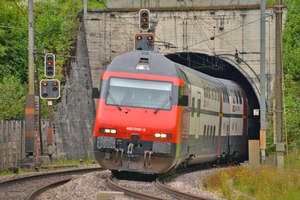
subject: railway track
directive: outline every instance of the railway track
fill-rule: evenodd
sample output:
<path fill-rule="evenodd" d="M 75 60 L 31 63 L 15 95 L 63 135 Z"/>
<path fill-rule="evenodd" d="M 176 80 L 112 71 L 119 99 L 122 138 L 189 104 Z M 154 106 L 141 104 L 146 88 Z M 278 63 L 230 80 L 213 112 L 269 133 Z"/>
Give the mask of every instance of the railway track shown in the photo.
<path fill-rule="evenodd" d="M 33 199 L 37 195 L 46 190 L 59 185 L 67 182 L 71 180 L 71 176 L 77 174 L 82 174 L 90 172 L 102 170 L 103 169 L 98 167 L 96 168 L 91 168 L 71 170 L 65 171 L 46 173 L 35 175 L 23 177 L 22 178 L 12 179 L 0 182 L 0 199 L 6 200 L 15 199 Z"/>
<path fill-rule="evenodd" d="M 175 199 L 202 200 L 207 200 L 210 198 L 198 196 L 180 191 L 167 186 L 163 183 L 167 178 L 171 178 L 169 177 L 173 175 L 165 176 L 160 177 L 162 178 L 158 178 L 150 184 L 155 189 L 150 191 L 149 190 L 150 189 L 144 189 L 146 190 L 141 192 L 141 189 L 137 189 L 133 186 L 129 187 L 125 187 L 120 184 L 119 184 L 117 179 L 111 175 L 111 176 L 107 178 L 106 182 L 107 186 L 108 187 L 113 190 L 117 190 L 125 193 L 125 195 L 133 197 L 139 199 L 149 199 L 153 200 L 160 199 Z M 145 183 L 145 188 L 149 188 L 148 187 Z M 153 195 L 154 192 L 157 195 Z M 147 190 L 149 191 L 145 192 Z"/>
<path fill-rule="evenodd" d="M 185 193 L 181 191 L 176 190 L 167 186 L 166 186 L 158 177 L 154 183 L 153 181 L 153 185 L 158 189 L 162 191 L 167 193 L 168 194 L 173 196 L 178 197 L 181 199 L 198 200 L 208 200 L 208 198 L 206 198 L 202 197 L 187 193 Z"/>

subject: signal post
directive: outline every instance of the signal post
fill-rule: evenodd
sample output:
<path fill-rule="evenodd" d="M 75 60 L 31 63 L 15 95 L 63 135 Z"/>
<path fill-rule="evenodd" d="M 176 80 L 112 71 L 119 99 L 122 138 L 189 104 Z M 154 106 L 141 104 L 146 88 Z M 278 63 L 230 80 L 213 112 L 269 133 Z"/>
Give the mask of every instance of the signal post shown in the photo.
<path fill-rule="evenodd" d="M 43 99 L 48 99 L 49 113 L 49 120 L 48 135 L 47 139 L 48 151 L 48 155 L 50 156 L 52 155 L 53 147 L 52 149 L 53 141 L 53 130 L 51 120 L 51 111 L 52 101 L 50 100 L 57 99 L 60 97 L 60 84 L 59 80 L 55 79 L 50 79 L 55 76 L 55 55 L 50 53 L 46 53 L 44 58 L 45 74 L 45 76 L 49 79 L 44 79 L 40 81 L 40 97 Z"/>
<path fill-rule="evenodd" d="M 27 156 L 31 156 L 34 155 L 35 145 L 35 133 L 36 135 L 35 128 L 35 105 L 34 84 L 34 57 L 33 53 L 35 48 L 34 43 L 34 28 L 33 7 L 33 0 L 28 0 L 28 69 L 29 73 L 28 84 L 29 86 L 28 93 L 25 97 L 25 152 Z"/>

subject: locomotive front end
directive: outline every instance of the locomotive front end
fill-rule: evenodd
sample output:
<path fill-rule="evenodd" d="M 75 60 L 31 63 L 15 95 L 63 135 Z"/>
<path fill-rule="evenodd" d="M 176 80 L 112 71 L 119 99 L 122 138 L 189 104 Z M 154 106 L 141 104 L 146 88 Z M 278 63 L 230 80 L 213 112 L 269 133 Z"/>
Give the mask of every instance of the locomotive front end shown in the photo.
<path fill-rule="evenodd" d="M 102 167 L 114 170 L 122 170 L 135 171 L 149 173 L 162 173 L 166 171 L 174 165 L 175 152 L 174 147 L 175 139 L 173 135 L 176 133 L 176 125 L 172 116 L 176 116 L 172 107 L 172 82 L 164 82 L 138 79 L 114 77 L 110 77 L 108 80 L 108 91 L 106 97 L 99 100 L 94 136 L 94 143 L 95 157 Z"/>
<path fill-rule="evenodd" d="M 150 174 L 161 174 L 180 164 L 183 160 L 181 153 L 182 148 L 181 127 L 181 119 L 180 115 L 182 108 L 178 106 L 178 102 L 181 79 L 150 74 L 146 68 L 148 74 L 144 73 L 144 69 L 138 69 L 139 73 L 135 73 L 107 71 L 103 74 L 96 115 L 94 134 L 94 154 L 97 161 L 103 168 L 120 171 L 129 171 Z"/>

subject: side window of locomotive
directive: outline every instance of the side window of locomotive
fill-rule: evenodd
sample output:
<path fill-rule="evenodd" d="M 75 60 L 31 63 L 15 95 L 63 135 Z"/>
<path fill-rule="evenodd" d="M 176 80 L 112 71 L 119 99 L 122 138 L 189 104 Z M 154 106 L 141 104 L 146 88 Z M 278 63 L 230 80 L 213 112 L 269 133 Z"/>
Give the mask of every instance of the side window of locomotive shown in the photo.
<path fill-rule="evenodd" d="M 193 96 L 192 101 L 192 108 L 191 117 L 194 117 L 195 107 L 195 99 Z"/>
<path fill-rule="evenodd" d="M 201 101 L 202 100 L 198 99 L 197 104 L 197 117 L 200 117 L 200 111 L 201 105 Z"/>
<path fill-rule="evenodd" d="M 240 92 L 238 90 L 237 94 L 238 94 L 240 104 L 242 104 L 242 98 Z"/>
<path fill-rule="evenodd" d="M 238 105 L 239 103 L 238 93 L 235 89 L 234 94 L 235 92 L 235 96 L 237 100 L 238 101 L 236 101 Z"/>
<path fill-rule="evenodd" d="M 178 68 L 181 75 L 184 80 L 187 84 L 190 84 L 186 75 L 185 72 L 184 72 L 179 68 Z"/>
<path fill-rule="evenodd" d="M 231 93 L 232 101 L 233 104 L 237 103 L 236 102 L 235 96 L 233 91 L 229 92 Z"/>

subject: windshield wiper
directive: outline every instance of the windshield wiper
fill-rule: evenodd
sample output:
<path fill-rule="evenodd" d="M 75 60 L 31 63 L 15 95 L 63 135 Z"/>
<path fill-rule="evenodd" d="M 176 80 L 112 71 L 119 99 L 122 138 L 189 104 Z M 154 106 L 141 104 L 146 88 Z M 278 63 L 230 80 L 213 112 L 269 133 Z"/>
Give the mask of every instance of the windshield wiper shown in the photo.
<path fill-rule="evenodd" d="M 115 99 L 112 94 L 108 91 L 108 96 L 109 94 L 111 98 L 120 111 L 122 110 L 120 106 Z"/>
<path fill-rule="evenodd" d="M 161 105 L 157 108 L 156 109 L 154 112 L 155 115 L 159 109 L 165 104 L 166 104 L 168 100 L 172 100 L 172 97 L 170 96 L 164 100 Z"/>

